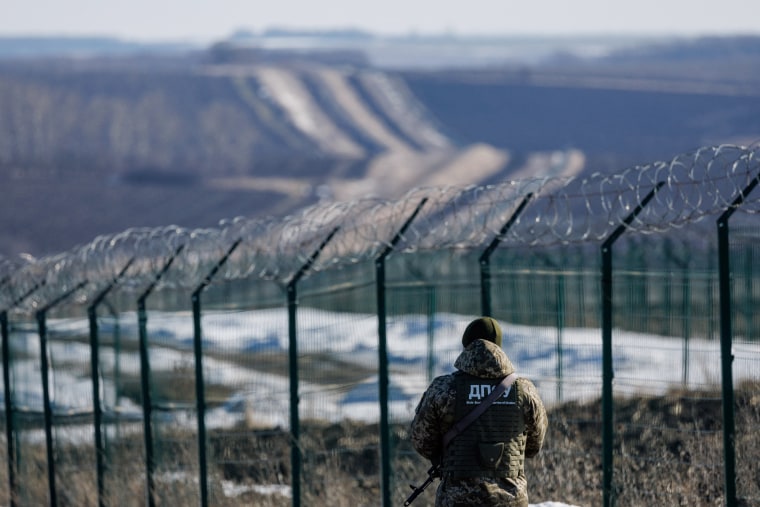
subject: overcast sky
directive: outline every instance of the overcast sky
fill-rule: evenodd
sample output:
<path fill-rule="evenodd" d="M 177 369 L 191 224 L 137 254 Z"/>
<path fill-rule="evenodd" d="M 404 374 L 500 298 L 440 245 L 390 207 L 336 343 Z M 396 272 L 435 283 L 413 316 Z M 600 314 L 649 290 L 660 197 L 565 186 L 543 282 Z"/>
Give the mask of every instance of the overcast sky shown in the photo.
<path fill-rule="evenodd" d="M 457 34 L 659 34 L 686 35 L 746 33 L 760 35 L 760 0 L 639 0 L 624 2 L 613 0 L 386 0 L 370 2 L 359 0 L 0 0 L 0 36 L 19 35 L 104 35 L 136 40 L 206 42 L 221 39 L 241 28 L 257 31 L 273 26 L 291 28 L 357 28 L 384 34 L 433 33 L 451 32 Z"/>

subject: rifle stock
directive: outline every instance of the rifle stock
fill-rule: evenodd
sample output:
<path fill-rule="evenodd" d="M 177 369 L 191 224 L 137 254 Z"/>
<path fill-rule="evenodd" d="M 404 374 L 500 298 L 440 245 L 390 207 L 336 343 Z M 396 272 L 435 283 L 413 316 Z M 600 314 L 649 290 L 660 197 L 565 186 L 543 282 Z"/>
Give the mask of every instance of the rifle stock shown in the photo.
<path fill-rule="evenodd" d="M 413 491 L 404 503 L 404 506 L 407 507 L 431 484 L 436 477 L 440 477 L 440 465 L 433 465 L 427 472 L 428 476 L 426 480 L 419 486 L 410 485 Z"/>

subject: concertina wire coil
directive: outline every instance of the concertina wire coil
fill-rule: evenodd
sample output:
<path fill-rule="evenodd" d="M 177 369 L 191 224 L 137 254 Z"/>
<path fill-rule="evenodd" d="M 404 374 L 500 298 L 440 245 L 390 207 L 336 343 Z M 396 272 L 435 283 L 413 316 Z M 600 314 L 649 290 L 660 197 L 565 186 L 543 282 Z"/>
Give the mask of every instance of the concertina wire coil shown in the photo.
<path fill-rule="evenodd" d="M 760 177 L 760 148 L 724 145 L 701 148 L 697 151 L 676 156 L 672 160 L 631 167 L 616 173 L 518 180 L 483 186 L 417 187 L 398 200 L 367 198 L 346 202 L 320 202 L 288 217 L 238 218 L 222 220 L 216 228 L 188 229 L 175 226 L 129 229 L 117 234 L 100 236 L 89 243 L 66 252 L 36 259 L 24 255 L 16 259 L 0 258 L 0 310 L 36 310 L 75 287 L 79 303 L 90 301 L 105 288 L 117 282 L 121 289 L 144 290 L 163 271 L 159 287 L 197 288 L 224 256 L 230 254 L 215 277 L 230 280 L 252 277 L 286 283 L 300 267 L 311 260 L 310 273 L 374 259 L 389 247 L 391 239 L 409 222 L 393 251 L 400 252 L 482 248 L 498 237 L 502 246 L 538 247 L 602 242 L 618 227 L 645 234 L 681 229 L 731 209 L 740 195 L 744 202 L 735 210 L 749 216 L 760 212 L 760 191 L 742 193 Z M 652 199 L 629 224 L 624 221 L 653 189 Z M 514 214 L 516 218 L 504 235 L 499 231 Z M 316 259 L 308 259 L 319 246 L 325 247 Z M 519 216 L 514 212 L 523 203 L 527 203 Z M 164 269 L 170 260 L 172 269 Z"/>

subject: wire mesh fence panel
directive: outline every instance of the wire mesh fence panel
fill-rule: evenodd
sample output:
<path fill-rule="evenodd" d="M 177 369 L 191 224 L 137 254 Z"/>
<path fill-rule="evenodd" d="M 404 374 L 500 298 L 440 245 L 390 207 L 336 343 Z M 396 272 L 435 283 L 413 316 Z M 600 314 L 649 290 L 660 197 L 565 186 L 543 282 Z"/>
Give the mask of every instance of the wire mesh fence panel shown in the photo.
<path fill-rule="evenodd" d="M 719 327 L 717 280 L 715 273 L 703 270 L 716 250 L 710 249 L 674 255 L 669 240 L 658 245 L 648 244 L 649 251 L 630 251 L 623 255 L 616 272 L 614 297 L 619 303 L 614 306 L 616 328 L 613 334 L 615 439 L 614 449 L 615 463 L 613 492 L 617 505 L 669 504 L 710 505 L 721 501 L 723 493 L 722 475 L 724 463 L 722 433 L 720 342 L 715 334 Z M 653 248 L 660 252 L 659 258 L 650 255 Z M 659 488 L 647 487 L 657 481 Z M 684 266 L 692 266 L 685 273 Z"/>
<path fill-rule="evenodd" d="M 757 306 L 760 301 L 760 228 L 756 226 L 737 228 L 731 239 L 732 295 L 732 302 L 734 309 L 732 316 L 733 344 L 732 350 L 733 360 L 733 382 L 735 409 L 736 495 L 745 505 L 760 504 L 760 466 L 756 457 L 760 448 L 756 435 L 760 427 L 760 398 L 758 394 L 760 386 L 760 316 L 756 310 Z"/>
<path fill-rule="evenodd" d="M 591 269 L 597 256 L 573 249 L 548 249 L 531 252 L 501 250 L 496 253 L 493 285 L 494 299 L 494 316 L 503 323 L 503 346 L 519 374 L 534 382 L 550 414 L 548 431 L 542 452 L 535 458 L 524 462 L 532 501 L 556 498 L 556 490 L 563 490 L 563 500 L 582 504 L 599 502 L 600 482 L 592 478 L 586 481 L 590 470 L 599 469 L 601 460 L 600 448 L 601 412 L 598 401 L 601 391 L 601 342 L 598 324 L 599 302 L 599 272 Z M 565 472 L 559 473 L 569 463 L 573 463 Z"/>
<path fill-rule="evenodd" d="M 150 304 L 147 314 L 147 342 L 149 365 L 147 376 L 150 394 L 149 416 L 153 442 L 154 478 L 155 498 L 165 502 L 198 503 L 198 459 L 196 434 L 197 422 L 195 379 L 195 357 L 192 346 L 193 326 L 192 314 L 189 310 L 190 298 L 186 297 L 184 310 L 154 310 Z M 140 399 L 144 406 L 147 401 Z"/>
<path fill-rule="evenodd" d="M 284 290 L 275 284 L 248 279 L 241 282 L 212 284 L 202 295 L 203 309 L 201 316 L 203 364 L 203 395 L 206 407 L 205 417 L 208 472 L 209 502 L 214 505 L 237 505 L 243 502 L 266 505 L 286 505 L 290 497 L 290 463 L 289 410 L 288 325 Z"/>
<path fill-rule="evenodd" d="M 14 424 L 18 429 L 15 433 L 16 446 L 19 453 L 16 462 L 16 475 L 17 487 L 16 501 L 21 505 L 49 505 L 50 499 L 46 470 L 47 462 L 45 445 L 44 426 L 42 414 L 33 415 L 27 412 L 16 414 L 14 418 Z"/>
<path fill-rule="evenodd" d="M 55 483 L 57 502 L 84 505 L 96 505 L 98 500 L 96 470 L 94 466 L 95 454 L 95 443 L 93 427 L 92 379 L 90 365 L 89 327 L 86 319 L 76 316 L 85 314 L 85 310 L 77 305 L 49 311 L 46 316 L 46 335 L 49 394 L 53 451 Z"/>
<path fill-rule="evenodd" d="M 380 464 L 378 423 L 380 408 L 378 393 L 378 319 L 375 311 L 376 294 L 371 263 L 362 263 L 342 273 L 321 273 L 304 280 L 299 286 L 297 337 L 299 382 L 299 416 L 301 420 L 301 447 L 303 454 L 303 501 L 307 504 L 344 505 L 373 491 L 379 495 L 378 471 Z"/>
<path fill-rule="evenodd" d="M 758 394 L 760 390 L 760 354 L 758 354 L 758 341 L 749 342 L 738 340 L 734 344 L 735 367 L 736 374 L 742 378 L 735 383 L 736 419 L 736 481 L 737 497 L 742 499 L 746 505 L 754 505 L 760 503 L 760 466 L 756 457 L 760 450 L 757 435 L 760 430 L 760 398 Z"/>
<path fill-rule="evenodd" d="M 40 367 L 39 341 L 36 324 L 29 315 L 10 314 L 9 319 L 9 359 L 12 411 L 10 421 L 13 431 L 12 441 L 16 457 L 10 457 L 14 469 L 16 500 L 23 504 L 44 504 L 48 502 L 49 491 L 46 472 L 47 467 Z M 6 482 L 3 487 L 10 486 Z"/>
<path fill-rule="evenodd" d="M 98 362 L 99 400 L 102 415 L 100 432 L 103 466 L 101 471 L 103 484 L 102 500 L 108 505 L 122 501 L 127 505 L 144 505 L 146 498 L 146 474 L 140 387 L 140 372 L 138 326 L 138 318 L 134 308 L 134 301 L 117 299 L 109 300 L 95 308 Z M 92 466 L 97 466 L 94 460 Z"/>

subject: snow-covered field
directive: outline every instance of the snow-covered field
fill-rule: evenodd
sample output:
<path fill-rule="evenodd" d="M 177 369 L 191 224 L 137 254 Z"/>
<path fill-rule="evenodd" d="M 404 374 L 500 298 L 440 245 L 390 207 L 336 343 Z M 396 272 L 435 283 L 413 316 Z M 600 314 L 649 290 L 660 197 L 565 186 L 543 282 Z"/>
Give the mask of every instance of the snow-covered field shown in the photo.
<path fill-rule="evenodd" d="M 330 420 L 349 418 L 375 421 L 379 414 L 377 404 L 378 324 L 375 316 L 333 313 L 303 308 L 298 311 L 298 353 L 303 356 L 320 353 L 367 372 L 366 377 L 353 384 L 325 389 L 323 384 L 305 381 L 300 382 L 302 415 Z M 267 399 L 272 412 L 269 422 L 286 427 L 289 381 L 287 367 L 278 374 L 243 365 L 236 359 L 245 354 L 275 355 L 288 353 L 287 315 L 283 309 L 242 312 L 208 312 L 203 315 L 204 375 L 207 384 L 234 385 L 242 388 L 229 398 L 230 405 L 255 393 L 257 403 Z M 503 322 L 504 348 L 520 374 L 533 379 L 547 405 L 567 400 L 592 399 L 600 395 L 602 358 L 600 329 L 563 329 L 516 326 Z M 683 339 L 614 330 L 613 343 L 616 394 L 659 394 L 671 387 L 706 388 L 720 385 L 720 341 L 691 338 L 686 348 Z M 391 318 L 387 324 L 387 346 L 390 374 L 391 415 L 395 419 L 410 418 L 417 400 L 433 376 L 450 372 L 461 347 L 460 337 L 471 317 L 452 314 L 437 314 L 430 323 L 427 316 L 413 315 Z M 53 366 L 51 399 L 57 412 L 91 409 L 92 392 L 89 374 L 89 343 L 70 338 L 89 336 L 87 319 L 49 321 L 49 356 Z M 193 330 L 190 312 L 150 312 L 147 323 L 151 373 L 193 367 Z M 43 410 L 37 328 L 11 334 L 11 345 L 15 359 L 13 368 L 14 404 L 34 410 Z M 112 376 L 117 367 L 122 375 L 139 375 L 140 362 L 136 348 L 123 346 L 137 341 L 137 316 L 128 312 L 118 320 L 123 349 L 117 357 L 112 347 L 101 347 L 100 363 L 105 403 L 113 392 Z M 735 380 L 760 377 L 760 344 L 739 342 L 733 346 Z M 210 425 L 224 426 L 236 422 L 239 414 L 222 410 L 207 415 Z M 110 337 L 113 321 L 101 320 L 101 336 Z M 119 399 L 119 408 L 127 409 L 126 400 Z M 431 357 L 428 353 L 429 340 L 434 343 Z"/>

